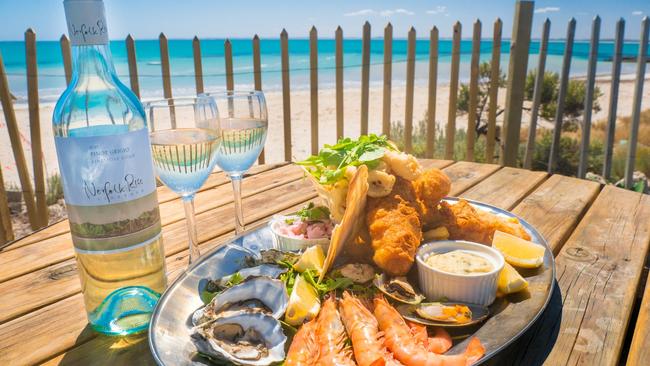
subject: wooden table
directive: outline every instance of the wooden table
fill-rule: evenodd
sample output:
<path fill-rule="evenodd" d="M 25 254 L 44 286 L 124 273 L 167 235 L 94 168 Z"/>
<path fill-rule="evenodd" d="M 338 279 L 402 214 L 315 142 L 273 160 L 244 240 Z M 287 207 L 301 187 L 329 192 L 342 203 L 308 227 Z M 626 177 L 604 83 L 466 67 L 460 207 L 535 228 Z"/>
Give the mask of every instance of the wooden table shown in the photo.
<path fill-rule="evenodd" d="M 426 166 L 443 168 L 453 182 L 451 195 L 475 199 L 510 210 L 526 219 L 546 237 L 556 256 L 557 284 L 551 303 L 543 315 L 524 336 L 489 364 L 547 365 L 612 365 L 628 360 L 627 365 L 650 365 L 650 338 L 649 334 L 650 286 L 646 287 L 638 318 L 635 311 L 636 296 L 645 283 L 642 279 L 643 268 L 650 243 L 650 196 L 568 177 L 477 163 L 429 160 L 422 163 Z M 96 335 L 88 328 L 67 220 L 63 221 L 15 242 L 0 250 L 0 365 L 44 364 L 153 364 L 145 336 L 119 339 Z M 243 206 L 248 226 L 261 223 L 275 213 L 295 210 L 317 195 L 298 167 L 288 164 L 255 166 L 243 182 Z M 234 211 L 231 186 L 223 173 L 214 173 L 196 198 L 196 205 L 199 239 L 204 252 L 234 236 Z M 171 192 L 162 186 L 158 191 L 170 282 L 178 275 L 187 263 L 186 232 L 182 202 Z M 633 338 L 625 336 L 634 326 L 637 330 Z"/>

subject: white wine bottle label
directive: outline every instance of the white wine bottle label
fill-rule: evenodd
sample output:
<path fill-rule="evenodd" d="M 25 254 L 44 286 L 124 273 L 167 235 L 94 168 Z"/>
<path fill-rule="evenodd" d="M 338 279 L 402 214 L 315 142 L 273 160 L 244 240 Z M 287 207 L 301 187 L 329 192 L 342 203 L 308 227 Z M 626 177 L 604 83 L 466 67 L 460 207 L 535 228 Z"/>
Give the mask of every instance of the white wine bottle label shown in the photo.
<path fill-rule="evenodd" d="M 87 252 L 105 252 L 125 249 L 144 244 L 160 235 L 160 218 L 147 128 L 115 135 L 84 137 L 55 137 L 55 141 L 71 232 L 75 248 Z"/>
<path fill-rule="evenodd" d="M 93 45 L 108 44 L 108 32 L 106 22 L 104 4 L 102 0 L 64 0 L 64 6 L 68 28 L 68 32 L 72 46 L 81 45 Z"/>

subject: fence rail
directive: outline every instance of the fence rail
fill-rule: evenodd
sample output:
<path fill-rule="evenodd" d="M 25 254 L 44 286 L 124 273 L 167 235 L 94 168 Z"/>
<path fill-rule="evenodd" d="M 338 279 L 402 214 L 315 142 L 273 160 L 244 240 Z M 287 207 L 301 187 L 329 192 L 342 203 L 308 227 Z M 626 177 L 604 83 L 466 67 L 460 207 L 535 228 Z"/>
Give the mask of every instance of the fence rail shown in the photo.
<path fill-rule="evenodd" d="M 524 95 L 524 82 L 526 78 L 533 11 L 533 2 L 521 1 L 516 3 L 508 70 L 504 120 L 500 141 L 497 140 L 498 90 L 500 75 L 502 21 L 496 18 L 492 31 L 491 79 L 487 96 L 487 139 L 484 160 L 491 163 L 498 154 L 503 165 L 516 166 L 520 164 L 518 154 Z M 38 74 L 36 58 L 36 34 L 30 29 L 25 32 L 30 125 L 34 176 L 32 181 L 28 172 L 3 61 L 0 54 L 0 97 L 31 226 L 35 229 L 47 225 L 47 207 L 45 203 L 45 178 L 43 168 L 38 99 Z M 623 18 L 616 23 L 615 48 L 613 56 L 603 175 L 609 178 L 612 168 L 612 155 L 625 23 Z M 462 27 L 459 21 L 453 27 L 449 97 L 443 158 L 450 159 L 454 157 Z M 647 51 L 649 21 L 645 17 L 642 22 L 630 135 L 630 147 L 625 172 L 626 187 L 631 185 L 634 166 L 636 137 L 638 133 Z M 479 91 L 479 64 L 482 24 L 478 18 L 473 25 L 469 89 L 469 108 L 466 158 L 471 161 L 477 158 L 475 150 L 475 128 L 480 122 L 476 113 Z M 429 33 L 427 117 L 425 157 L 434 157 L 439 44 L 439 30 L 434 25 Z M 587 82 L 587 94 L 582 124 L 583 132 L 580 149 L 581 159 L 577 176 L 584 178 L 589 145 L 597 50 L 600 37 L 600 18 L 593 19 Z M 570 67 L 576 22 L 573 18 L 568 24 L 554 132 L 548 167 L 550 173 L 554 172 L 559 152 L 563 118 L 562 111 L 569 81 Z M 292 158 L 292 128 L 288 32 L 283 29 L 280 35 L 284 160 Z M 530 169 L 534 144 L 551 21 L 547 20 L 543 23 L 536 80 L 534 86 L 529 134 L 522 166 Z M 413 151 L 414 72 L 416 64 L 416 28 L 410 28 L 407 39 L 405 124 L 404 145 L 406 151 Z M 318 111 L 318 30 L 313 26 L 309 33 L 310 56 L 309 60 L 311 152 L 315 153 L 319 148 L 318 133 L 320 126 Z M 391 111 L 393 26 L 389 23 L 384 29 L 383 81 L 381 126 L 383 134 L 391 134 Z M 339 26 L 335 31 L 335 74 L 336 138 L 342 137 L 349 122 L 344 120 L 343 30 Z M 368 133 L 371 30 L 371 24 L 366 22 L 362 28 L 360 132 Z M 172 97 L 172 81 L 167 37 L 161 32 L 159 39 L 163 91 L 165 99 Z M 140 97 L 136 44 L 132 35 L 127 35 L 126 42 L 130 87 Z M 196 93 L 205 92 L 201 40 L 195 36 L 192 42 Z M 0 184 L 0 244 L 13 239 L 4 186 Z M 227 39 L 224 44 L 226 88 L 235 89 L 233 44 Z M 260 39 L 256 34 L 252 39 L 254 86 L 256 90 L 262 90 Z M 59 38 L 67 83 L 71 81 L 73 67 L 69 40 L 65 35 Z M 263 152 L 258 162 L 265 163 Z M 0 183 L 3 179 L 0 166 Z"/>

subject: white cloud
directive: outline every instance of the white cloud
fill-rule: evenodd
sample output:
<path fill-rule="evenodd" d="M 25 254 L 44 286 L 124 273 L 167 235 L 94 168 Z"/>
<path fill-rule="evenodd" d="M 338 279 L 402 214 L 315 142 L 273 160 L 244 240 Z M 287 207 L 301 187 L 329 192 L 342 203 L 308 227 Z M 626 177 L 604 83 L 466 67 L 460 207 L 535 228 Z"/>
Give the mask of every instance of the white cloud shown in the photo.
<path fill-rule="evenodd" d="M 397 14 L 409 15 L 414 15 L 414 12 L 401 8 L 400 8 L 392 10 L 388 9 L 380 11 L 380 15 L 384 17 L 388 17 Z"/>
<path fill-rule="evenodd" d="M 347 17 L 362 16 L 372 14 L 374 13 L 374 10 L 370 9 L 363 9 L 358 11 L 342 14 Z"/>
<path fill-rule="evenodd" d="M 535 13 L 545 13 L 556 12 L 560 11 L 560 8 L 558 7 L 543 7 L 535 10 Z"/>
<path fill-rule="evenodd" d="M 643 15 L 643 12 L 639 10 L 635 10 L 637 11 L 633 11 L 632 14 L 632 15 L 636 16 L 640 16 Z"/>
<path fill-rule="evenodd" d="M 441 5 L 437 6 L 436 5 L 435 9 L 429 10 L 426 11 L 427 14 L 443 14 L 447 12 L 447 7 L 445 6 L 439 6 Z"/>

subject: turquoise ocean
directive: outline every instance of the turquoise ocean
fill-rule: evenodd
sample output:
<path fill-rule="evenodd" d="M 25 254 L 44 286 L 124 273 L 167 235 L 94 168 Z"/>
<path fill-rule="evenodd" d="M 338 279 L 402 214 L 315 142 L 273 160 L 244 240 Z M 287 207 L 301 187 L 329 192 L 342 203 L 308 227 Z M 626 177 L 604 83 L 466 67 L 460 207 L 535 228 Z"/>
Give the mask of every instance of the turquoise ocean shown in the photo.
<path fill-rule="evenodd" d="M 37 47 L 39 94 L 42 103 L 54 103 L 66 85 L 59 41 L 38 41 Z M 137 40 L 136 48 L 141 94 L 143 99 L 162 98 L 162 81 L 158 40 Z M 192 39 L 171 39 L 169 45 L 173 92 L 175 96 L 194 94 L 194 76 Z M 23 41 L 1 41 L 0 48 L 8 76 L 11 92 L 18 98 L 17 104 L 26 103 L 25 49 Z M 206 39 L 201 41 L 203 64 L 205 90 L 225 89 L 224 39 Z M 268 91 L 281 90 L 281 64 L 279 39 L 264 39 L 260 42 L 263 90 Z M 291 39 L 289 45 L 291 90 L 309 89 L 309 39 Z M 233 39 L 232 43 L 235 85 L 237 89 L 251 89 L 253 84 L 252 42 L 248 39 Z M 335 41 L 331 39 L 318 40 L 319 89 L 333 88 L 335 84 Z M 360 85 L 362 44 L 360 39 L 344 40 L 344 81 L 346 88 Z M 404 84 L 407 56 L 407 42 L 403 39 L 395 39 L 393 45 L 393 85 L 398 86 Z M 429 40 L 419 38 L 416 43 L 416 84 L 426 85 L 428 76 Z M 371 85 L 381 85 L 383 81 L 383 39 L 373 39 L 371 43 Z M 571 66 L 571 76 L 582 76 L 586 75 L 589 41 L 575 41 Z M 449 79 L 452 44 L 450 39 L 441 39 L 439 45 L 438 84 L 445 84 Z M 128 86 L 128 68 L 125 42 L 116 40 L 109 43 L 118 75 Z M 597 74 L 609 74 L 611 70 L 611 61 L 614 45 L 611 41 L 601 41 L 598 51 Z M 561 67 L 565 41 L 556 40 L 549 43 L 546 69 L 558 72 Z M 460 77 L 462 81 L 469 79 L 469 63 L 471 56 L 471 40 L 462 40 L 461 45 L 461 58 Z M 530 47 L 529 70 L 536 68 L 540 41 L 533 40 Z M 501 50 L 501 68 L 505 74 L 508 66 L 509 40 L 503 40 Z M 489 39 L 481 42 L 481 61 L 490 61 L 493 45 Z M 622 51 L 625 57 L 635 57 L 638 51 L 638 42 L 626 42 Z M 622 69 L 622 73 L 634 73 L 635 62 L 625 62 Z"/>

